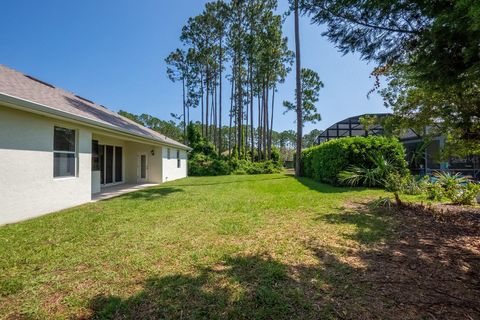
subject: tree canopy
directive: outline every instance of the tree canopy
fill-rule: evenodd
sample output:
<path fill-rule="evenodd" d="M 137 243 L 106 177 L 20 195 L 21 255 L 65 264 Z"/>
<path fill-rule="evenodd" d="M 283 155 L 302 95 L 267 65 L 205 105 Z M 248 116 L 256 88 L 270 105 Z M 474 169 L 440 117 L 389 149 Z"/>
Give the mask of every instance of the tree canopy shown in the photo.
<path fill-rule="evenodd" d="M 376 77 L 386 76 L 387 80 L 386 88 L 381 91 L 387 106 L 392 108 L 402 124 L 427 127 L 449 136 L 449 141 L 471 146 L 470 150 L 480 151 L 480 45 L 480 2 L 476 0 L 401 1 L 379 0 L 366 1 L 360 0 L 300 0 L 302 10 L 311 17 L 314 23 L 326 25 L 326 30 L 322 33 L 344 53 L 359 52 L 364 59 L 376 62 L 378 66 L 372 74 Z M 374 89 L 380 86 L 378 79 Z"/>
<path fill-rule="evenodd" d="M 301 68 L 301 83 L 302 91 L 301 95 L 302 105 L 302 118 L 303 125 L 308 122 L 315 123 L 321 120 L 321 115 L 318 113 L 316 105 L 319 99 L 319 92 L 324 86 L 323 82 L 320 79 L 320 77 L 317 72 L 307 68 Z M 296 105 L 293 103 L 288 101 L 284 101 L 283 104 L 287 111 L 284 112 L 292 111 L 296 111 Z"/>
<path fill-rule="evenodd" d="M 181 82 L 183 89 L 183 122 L 198 121 L 190 118 L 190 108 L 200 108 L 201 135 L 214 144 L 217 151 L 221 154 L 226 148 L 230 154 L 234 148 L 241 158 L 254 158 L 255 151 L 261 159 L 269 159 L 271 154 L 274 119 L 275 95 L 277 84 L 283 82 L 291 66 L 293 54 L 288 48 L 286 38 L 282 32 L 282 17 L 275 13 L 277 6 L 277 0 L 233 0 L 229 1 L 217 0 L 206 4 L 202 13 L 194 17 L 189 18 L 180 35 L 182 47 L 173 51 L 166 60 L 169 66 L 167 73 L 171 80 Z M 222 120 L 226 110 L 229 117 L 228 135 L 226 136 Z M 225 110 L 224 95 L 230 95 L 230 106 Z M 225 80 L 229 80 L 230 89 L 225 90 Z"/>

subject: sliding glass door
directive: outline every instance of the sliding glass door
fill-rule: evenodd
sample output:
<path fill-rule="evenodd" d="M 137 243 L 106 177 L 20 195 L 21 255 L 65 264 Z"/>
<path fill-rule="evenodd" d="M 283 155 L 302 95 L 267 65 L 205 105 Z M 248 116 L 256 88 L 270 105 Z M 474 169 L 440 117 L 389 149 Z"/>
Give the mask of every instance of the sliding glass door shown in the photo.
<path fill-rule="evenodd" d="M 100 168 L 101 184 L 106 185 L 123 182 L 123 149 L 122 147 L 107 145 L 99 145 Z"/>
<path fill-rule="evenodd" d="M 107 145 L 106 147 L 105 145 L 105 184 L 109 184 L 113 183 L 113 151 L 114 147 L 112 146 Z"/>

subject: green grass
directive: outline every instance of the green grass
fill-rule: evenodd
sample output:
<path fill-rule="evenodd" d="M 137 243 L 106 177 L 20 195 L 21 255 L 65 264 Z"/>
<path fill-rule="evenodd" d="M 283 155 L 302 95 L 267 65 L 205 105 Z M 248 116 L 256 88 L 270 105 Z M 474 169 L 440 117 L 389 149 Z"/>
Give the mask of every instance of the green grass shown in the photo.
<path fill-rule="evenodd" d="M 0 227 L 0 317 L 51 318 L 230 318 L 260 319 L 336 317 L 334 297 L 346 294 L 361 297 L 362 286 L 348 287 L 345 281 L 352 273 L 362 269 L 361 262 L 351 258 L 351 251 L 372 247 L 385 241 L 395 221 L 387 214 L 360 213 L 350 204 L 386 194 L 379 190 L 337 188 L 283 174 L 272 175 L 189 178 L 140 191 L 109 200 L 85 205 L 24 222 Z"/>

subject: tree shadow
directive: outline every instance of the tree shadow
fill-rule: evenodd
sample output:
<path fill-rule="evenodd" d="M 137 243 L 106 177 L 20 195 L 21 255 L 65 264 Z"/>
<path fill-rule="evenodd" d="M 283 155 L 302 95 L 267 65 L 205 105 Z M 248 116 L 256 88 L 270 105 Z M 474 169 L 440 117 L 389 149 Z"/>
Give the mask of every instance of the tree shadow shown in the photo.
<path fill-rule="evenodd" d="M 332 193 L 355 192 L 360 192 L 368 189 L 361 187 L 339 187 L 328 184 L 318 182 L 310 178 L 304 177 L 295 177 L 295 179 L 303 185 L 307 187 L 311 190 L 316 191 L 322 193 Z"/>
<path fill-rule="evenodd" d="M 339 225 L 352 225 L 356 227 L 354 233 L 344 233 L 344 237 L 358 242 L 362 246 L 355 250 L 349 251 L 348 260 L 362 267 L 349 275 L 345 281 L 349 286 L 360 288 L 359 284 L 367 285 L 362 290 L 361 299 L 355 295 L 350 295 L 338 303 L 355 305 L 369 318 L 393 319 L 397 318 L 408 319 L 426 318 L 431 319 L 480 319 L 480 242 L 480 210 L 467 208 L 454 212 L 434 212 L 421 205 L 413 205 L 406 208 L 389 211 L 370 210 L 366 204 L 356 204 L 357 208 L 343 208 L 340 212 L 317 217 L 316 219 Z M 319 245 L 310 242 L 309 246 L 321 260 L 325 254 Z"/>
<path fill-rule="evenodd" d="M 388 233 L 388 231 L 392 225 L 392 222 L 389 216 L 374 214 L 368 211 L 365 210 L 361 211 L 354 211 L 338 213 L 324 214 L 319 215 L 315 220 L 324 221 L 330 224 L 343 225 L 350 225 L 355 227 L 354 233 L 344 233 L 343 236 L 348 239 L 354 240 L 362 244 L 371 244 L 386 240 Z"/>
<path fill-rule="evenodd" d="M 312 301 L 308 299 L 308 294 L 314 290 L 314 282 L 306 281 L 317 272 L 315 268 L 304 267 L 293 269 L 289 266 L 278 262 L 267 256 L 229 257 L 210 268 L 202 268 L 194 275 L 175 275 L 163 277 L 154 277 L 147 280 L 142 291 L 126 299 L 122 299 L 116 296 L 95 296 L 89 304 L 92 311 L 91 319 L 274 319 L 308 318 L 315 319 L 318 315 L 318 310 Z M 295 272 L 301 274 L 294 277 Z"/>
<path fill-rule="evenodd" d="M 163 198 L 175 193 L 184 192 L 184 189 L 180 188 L 168 187 L 156 187 L 152 188 L 145 189 L 125 194 L 118 197 L 122 199 L 137 200 L 155 200 L 161 198 Z"/>
<path fill-rule="evenodd" d="M 222 185 L 235 184 L 247 182 L 266 182 L 276 180 L 288 179 L 288 177 L 284 176 L 286 177 L 275 177 L 273 178 L 269 177 L 265 179 L 240 179 L 236 181 L 224 181 L 212 183 L 204 183 L 198 182 L 200 183 L 195 183 L 190 181 L 190 183 L 185 183 L 185 184 L 180 182 L 179 181 L 178 186 L 187 187 L 208 186 Z"/>
<path fill-rule="evenodd" d="M 359 247 L 345 247 L 338 250 L 342 245 L 337 243 L 327 245 L 321 237 L 309 237 L 302 242 L 312 260 L 281 262 L 267 253 L 263 254 L 229 256 L 208 267 L 199 267 L 191 273 L 149 277 L 144 283 L 141 291 L 129 297 L 122 297 L 111 295 L 99 295 L 91 299 L 89 306 L 91 313 L 86 319 L 436 319 L 480 319 L 480 258 L 478 220 L 480 216 L 464 214 L 442 220 L 428 212 L 416 210 L 381 214 L 369 211 L 366 207 L 354 212 L 330 214 L 320 219 L 329 223 L 357 226 L 353 235 L 347 233 L 344 237 L 356 240 Z M 395 229 L 380 235 L 370 233 L 382 223 L 387 224 Z M 389 215 L 395 224 L 390 224 L 382 218 Z"/>

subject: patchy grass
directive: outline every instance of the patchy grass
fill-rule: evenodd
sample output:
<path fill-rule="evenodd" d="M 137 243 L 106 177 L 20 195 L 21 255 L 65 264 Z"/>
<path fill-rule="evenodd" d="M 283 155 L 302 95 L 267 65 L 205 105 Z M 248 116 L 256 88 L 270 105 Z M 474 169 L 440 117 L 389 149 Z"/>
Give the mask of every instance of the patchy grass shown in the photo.
<path fill-rule="evenodd" d="M 79 319 L 170 318 L 304 319 L 333 318 L 397 318 L 403 309 L 405 317 L 429 316 L 427 311 L 397 307 L 391 294 L 371 300 L 379 286 L 365 274 L 376 274 L 377 260 L 370 260 L 371 255 L 382 257 L 383 252 L 397 239 L 397 230 L 406 221 L 390 213 L 368 212 L 359 203 L 385 194 L 379 190 L 337 188 L 282 174 L 273 175 L 190 178 L 143 190 L 110 200 L 89 204 L 28 221 L 0 228 L 0 318 L 75 318 Z"/>

